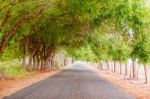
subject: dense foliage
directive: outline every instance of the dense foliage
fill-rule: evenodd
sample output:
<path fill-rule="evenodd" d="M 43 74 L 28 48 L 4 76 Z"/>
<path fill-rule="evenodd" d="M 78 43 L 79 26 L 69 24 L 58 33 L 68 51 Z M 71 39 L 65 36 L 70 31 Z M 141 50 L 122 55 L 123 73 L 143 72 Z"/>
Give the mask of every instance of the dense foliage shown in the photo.
<path fill-rule="evenodd" d="M 49 67 L 54 65 L 54 58 L 57 52 L 62 52 L 67 55 L 73 58 L 74 60 L 78 59 L 89 61 L 102 61 L 102 60 L 107 62 L 112 61 L 117 61 L 125 63 L 130 59 L 134 61 L 138 60 L 139 62 L 144 64 L 148 64 L 150 60 L 150 46 L 149 48 L 150 40 L 149 32 L 150 26 L 150 7 L 146 4 L 147 0 L 11 0 L 13 1 L 5 0 L 0 0 L 0 47 L 1 61 L 11 60 L 12 58 L 22 59 L 23 68 L 28 70 L 39 69 L 45 69 Z M 28 64 L 26 59 L 29 59 Z"/>

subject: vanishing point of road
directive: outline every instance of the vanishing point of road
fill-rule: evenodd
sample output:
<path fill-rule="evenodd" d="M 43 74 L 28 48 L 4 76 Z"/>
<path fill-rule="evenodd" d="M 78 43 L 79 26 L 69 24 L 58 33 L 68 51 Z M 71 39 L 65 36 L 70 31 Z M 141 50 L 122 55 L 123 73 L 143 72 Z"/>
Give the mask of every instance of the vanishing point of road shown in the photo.
<path fill-rule="evenodd" d="M 125 92 L 121 89 L 115 85 L 109 82 L 98 75 L 95 68 L 82 63 L 75 63 L 74 65 L 70 66 L 69 66 L 60 72 L 54 75 L 49 77 L 46 79 L 34 84 L 19 91 L 14 93 L 9 96 L 4 97 L 3 99 L 135 99 L 135 97 L 134 97 L 129 94 Z"/>

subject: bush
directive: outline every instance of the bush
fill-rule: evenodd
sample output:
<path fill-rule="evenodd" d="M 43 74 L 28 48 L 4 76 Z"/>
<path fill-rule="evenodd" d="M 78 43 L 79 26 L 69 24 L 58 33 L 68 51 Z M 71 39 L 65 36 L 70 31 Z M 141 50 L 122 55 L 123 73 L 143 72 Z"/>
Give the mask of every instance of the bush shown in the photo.
<path fill-rule="evenodd" d="M 9 78 L 16 77 L 20 77 L 18 78 L 26 76 L 32 74 L 28 72 L 23 70 L 21 66 L 21 64 L 20 60 L 16 59 L 14 60 L 8 61 L 0 62 L 0 72 L 4 74 L 6 77 L 11 77 Z"/>

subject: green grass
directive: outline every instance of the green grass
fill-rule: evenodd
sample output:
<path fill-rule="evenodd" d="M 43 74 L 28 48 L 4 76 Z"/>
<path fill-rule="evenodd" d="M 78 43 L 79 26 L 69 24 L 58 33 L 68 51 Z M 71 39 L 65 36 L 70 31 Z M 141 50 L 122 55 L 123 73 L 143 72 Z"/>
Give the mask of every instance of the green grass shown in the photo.
<path fill-rule="evenodd" d="M 31 75 L 33 72 L 28 72 L 23 70 L 21 66 L 21 61 L 16 59 L 14 60 L 4 62 L 0 62 L 0 72 L 4 73 L 5 76 L 10 78 L 17 77 L 17 78 L 21 78 L 25 76 Z"/>

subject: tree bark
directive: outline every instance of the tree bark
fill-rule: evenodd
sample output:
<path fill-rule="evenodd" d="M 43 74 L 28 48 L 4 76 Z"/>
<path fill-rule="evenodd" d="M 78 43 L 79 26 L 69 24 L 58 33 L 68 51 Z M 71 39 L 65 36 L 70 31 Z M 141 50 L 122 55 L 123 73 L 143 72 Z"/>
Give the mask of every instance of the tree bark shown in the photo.
<path fill-rule="evenodd" d="M 107 70 L 110 71 L 109 64 L 109 62 L 107 62 Z"/>
<path fill-rule="evenodd" d="M 55 54 L 53 52 L 52 54 L 51 60 L 52 62 L 52 66 L 54 66 L 54 58 Z"/>
<path fill-rule="evenodd" d="M 36 58 L 37 57 L 33 56 L 33 70 L 36 71 L 36 67 L 37 69 L 36 65 L 37 67 L 36 63 L 37 64 Z"/>
<path fill-rule="evenodd" d="M 28 66 L 28 70 L 31 71 L 32 71 L 33 67 L 32 69 L 33 65 L 33 54 L 30 54 L 29 59 Z"/>
<path fill-rule="evenodd" d="M 114 61 L 114 74 L 116 71 L 116 61 Z"/>
<path fill-rule="evenodd" d="M 1 33 L 2 29 L 8 21 L 11 15 L 10 12 L 10 10 L 8 10 L 5 15 L 4 14 L 3 20 L 0 25 L 0 31 Z"/>
<path fill-rule="evenodd" d="M 102 67 L 102 63 L 100 61 L 98 65 L 99 70 L 103 70 Z"/>
<path fill-rule="evenodd" d="M 111 61 L 111 72 L 113 72 L 113 65 Z"/>
<path fill-rule="evenodd" d="M 25 52 L 23 52 L 22 65 L 22 69 L 25 70 L 26 66 L 26 56 Z"/>
<path fill-rule="evenodd" d="M 23 47 L 23 52 L 22 63 L 22 67 L 24 71 L 26 67 L 26 55 L 27 51 L 28 39 L 25 40 L 25 45 Z"/>
<path fill-rule="evenodd" d="M 36 70 L 40 70 L 40 62 L 39 55 L 37 55 L 36 58 L 37 63 L 36 66 Z"/>
<path fill-rule="evenodd" d="M 6 47 L 9 40 L 14 34 L 14 33 L 20 29 L 24 24 L 32 20 L 37 18 L 37 17 L 41 15 L 41 14 L 44 9 L 41 9 L 39 12 L 33 15 L 29 16 L 27 16 L 18 21 L 18 20 L 13 24 L 11 29 L 9 30 L 8 31 L 3 37 L 1 42 L 0 43 L 0 57 L 2 55 L 3 51 Z"/>
<path fill-rule="evenodd" d="M 127 69 L 128 64 L 126 62 L 125 64 L 125 75 L 129 74 L 128 73 L 128 67 Z"/>
<path fill-rule="evenodd" d="M 130 66 L 130 78 L 132 78 L 132 66 Z"/>
<path fill-rule="evenodd" d="M 144 68 L 145 78 L 145 84 L 149 83 L 148 82 L 147 75 L 147 68 L 146 64 L 144 64 Z"/>
<path fill-rule="evenodd" d="M 136 78 L 135 65 L 135 61 L 133 59 L 132 64 L 132 77 L 135 78 Z"/>
<path fill-rule="evenodd" d="M 140 64 L 138 64 L 138 66 L 136 74 L 137 80 L 138 78 L 138 74 L 140 66 Z"/>
<path fill-rule="evenodd" d="M 41 70 L 45 69 L 44 68 L 44 62 L 42 58 L 41 60 Z"/>
<path fill-rule="evenodd" d="M 120 76 L 122 73 L 122 63 L 120 61 Z"/>

